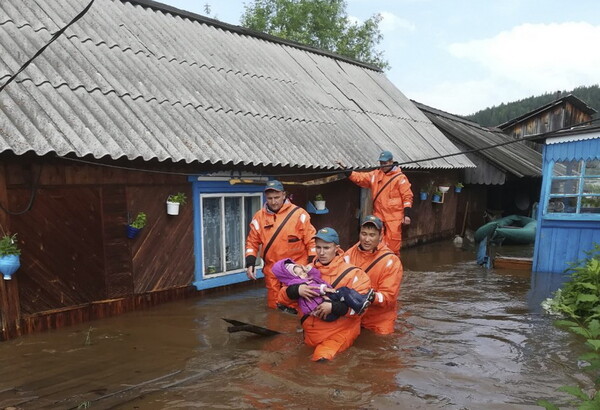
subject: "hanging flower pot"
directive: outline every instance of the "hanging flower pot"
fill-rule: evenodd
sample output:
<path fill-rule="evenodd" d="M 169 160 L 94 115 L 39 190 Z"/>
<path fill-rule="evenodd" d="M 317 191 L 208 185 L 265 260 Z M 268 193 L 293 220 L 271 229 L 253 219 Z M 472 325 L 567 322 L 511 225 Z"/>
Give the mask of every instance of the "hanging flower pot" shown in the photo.
<path fill-rule="evenodd" d="M 166 202 L 167 206 L 167 214 L 170 215 L 178 215 L 179 213 L 180 204 L 181 203 L 168 201 Z"/>
<path fill-rule="evenodd" d="M 12 235 L 4 235 L 0 240 L 0 271 L 3 275 L 4 280 L 11 280 L 13 274 L 17 271 L 20 266 L 20 254 L 21 252 L 17 245 L 16 238 L 16 234 Z"/>
<path fill-rule="evenodd" d="M 442 195 L 442 193 L 441 192 L 437 192 L 432 195 L 432 202 L 437 203 L 441 203 Z"/>
<path fill-rule="evenodd" d="M 0 271 L 3 275 L 4 280 L 11 280 L 12 275 L 17 271 L 20 266 L 20 259 L 19 255 L 9 255 L 0 257 Z"/>
<path fill-rule="evenodd" d="M 136 237 L 140 230 L 146 225 L 147 221 L 147 217 L 145 213 L 143 212 L 139 212 L 136 217 L 134 221 L 131 224 L 127 225 L 127 237 L 131 239 Z"/>
<path fill-rule="evenodd" d="M 166 202 L 167 206 L 167 215 L 179 215 L 179 211 L 180 205 L 185 205 L 187 197 L 184 192 L 178 192 L 180 193 L 169 195 Z"/>
<path fill-rule="evenodd" d="M 326 208 L 326 202 L 322 194 L 318 194 L 315 196 L 314 205 L 317 211 L 318 210 L 325 210 Z"/>
<path fill-rule="evenodd" d="M 135 238 L 141 230 L 141 228 L 136 228 L 130 225 L 127 225 L 127 237 L 131 239 Z"/>
<path fill-rule="evenodd" d="M 420 200 L 425 201 L 423 200 L 427 200 L 428 196 L 428 194 L 429 193 L 421 191 L 423 192 L 420 192 Z"/>
<path fill-rule="evenodd" d="M 459 193 L 463 190 L 461 189 L 465 186 L 460 182 L 459 182 L 455 184 L 455 192 L 457 193 Z"/>

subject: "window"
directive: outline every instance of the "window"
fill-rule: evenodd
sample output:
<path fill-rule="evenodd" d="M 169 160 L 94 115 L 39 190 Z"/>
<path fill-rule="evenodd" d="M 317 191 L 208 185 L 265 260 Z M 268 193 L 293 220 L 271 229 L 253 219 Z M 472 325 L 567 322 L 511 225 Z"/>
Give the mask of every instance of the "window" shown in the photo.
<path fill-rule="evenodd" d="M 600 213 L 600 160 L 592 160 L 586 161 L 581 160 L 577 161 L 559 161 L 554 164 L 550 189 L 549 200 L 546 209 L 546 214 L 581 214 Z"/>
<path fill-rule="evenodd" d="M 246 194 L 236 193 L 234 194 L 201 194 L 200 200 L 201 204 L 203 272 L 204 277 L 214 276 L 244 269 L 244 260 L 245 240 L 249 230 L 249 225 L 254 214 L 261 206 L 261 193 Z"/>

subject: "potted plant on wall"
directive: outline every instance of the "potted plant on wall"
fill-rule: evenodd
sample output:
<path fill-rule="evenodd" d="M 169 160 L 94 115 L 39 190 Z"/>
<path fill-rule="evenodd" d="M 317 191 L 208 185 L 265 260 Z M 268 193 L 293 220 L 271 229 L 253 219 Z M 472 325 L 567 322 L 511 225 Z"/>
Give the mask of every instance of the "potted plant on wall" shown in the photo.
<path fill-rule="evenodd" d="M 455 191 L 456 193 L 460 193 L 462 190 L 462 189 L 464 186 L 462 182 L 457 182 L 455 185 Z"/>
<path fill-rule="evenodd" d="M 167 215 L 178 215 L 180 206 L 185 204 L 187 199 L 186 195 L 182 192 L 177 192 L 179 193 L 170 195 L 167 199 Z"/>
<path fill-rule="evenodd" d="M 134 238 L 139 232 L 147 223 L 147 217 L 145 213 L 143 212 L 139 212 L 133 222 L 128 225 L 127 228 L 127 237 L 130 238 Z"/>
<path fill-rule="evenodd" d="M 428 187 L 422 187 L 420 191 L 420 200 L 426 200 L 428 197 L 429 192 L 428 191 Z"/>
<path fill-rule="evenodd" d="M 324 210 L 326 207 L 326 202 L 324 199 L 323 195 L 319 193 L 315 197 L 314 203 L 316 210 Z"/>
<path fill-rule="evenodd" d="M 432 202 L 437 203 L 441 203 L 442 201 L 442 197 L 443 193 L 441 190 L 437 189 L 438 190 L 435 190 L 432 196 Z"/>
<path fill-rule="evenodd" d="M 20 266 L 20 254 L 21 252 L 17 245 L 16 234 L 12 235 L 4 235 L 0 240 L 0 271 L 3 275 L 4 280 L 11 280 L 12 276 Z"/>

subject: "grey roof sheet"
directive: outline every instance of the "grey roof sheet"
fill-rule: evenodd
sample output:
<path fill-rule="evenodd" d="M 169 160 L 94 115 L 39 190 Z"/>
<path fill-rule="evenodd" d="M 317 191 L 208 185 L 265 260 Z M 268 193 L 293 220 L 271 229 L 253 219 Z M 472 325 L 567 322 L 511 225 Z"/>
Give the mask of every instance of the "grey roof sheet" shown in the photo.
<path fill-rule="evenodd" d="M 418 108 L 423 111 L 432 122 L 448 136 L 464 145 L 469 149 L 479 149 L 515 140 L 497 128 L 488 128 L 471 121 L 413 101 Z M 542 154 L 527 145 L 522 141 L 514 141 L 516 142 L 480 151 L 476 154 L 483 157 L 496 166 L 518 177 L 537 177 L 542 175 Z"/>
<path fill-rule="evenodd" d="M 404 162 L 456 153 L 457 149 L 381 72 L 363 64 L 260 35 L 188 13 L 180 13 L 156 3 L 114 0 L 96 0 L 90 11 L 53 43 L 0 94 L 0 152 L 10 150 L 20 155 L 31 150 L 35 153 L 152 160 L 330 168 L 338 159 L 353 167 L 371 167 L 382 149 L 391 150 L 399 161 Z M 0 5 L 0 84 L 4 84 L 19 67 L 88 4 L 87 0 L 4 0 Z M 460 155 L 403 166 L 407 168 L 461 168 L 474 166 L 466 156 Z"/>

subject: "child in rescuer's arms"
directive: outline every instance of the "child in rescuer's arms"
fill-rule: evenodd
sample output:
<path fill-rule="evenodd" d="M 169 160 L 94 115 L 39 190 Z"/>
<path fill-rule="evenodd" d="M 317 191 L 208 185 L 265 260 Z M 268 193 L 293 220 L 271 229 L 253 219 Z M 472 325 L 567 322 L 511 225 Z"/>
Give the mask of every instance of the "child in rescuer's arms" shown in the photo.
<path fill-rule="evenodd" d="M 297 264 L 292 259 L 282 259 L 274 264 L 272 270 L 277 279 L 284 285 L 287 286 L 298 284 L 305 284 L 309 285 L 319 292 L 321 296 L 310 298 L 299 297 L 298 304 L 303 314 L 310 315 L 315 308 L 326 300 L 339 301 L 344 303 L 358 315 L 362 314 L 373 301 L 375 292 L 372 288 L 364 295 L 359 293 L 353 289 L 345 287 L 334 289 L 326 281 L 322 280 L 320 271 L 310 265 L 304 266 Z M 334 321 L 340 317 L 334 314 L 330 314 L 323 320 L 328 321 Z"/>

